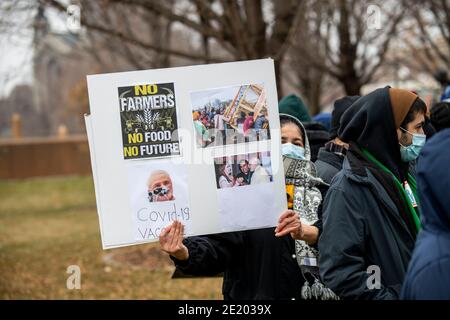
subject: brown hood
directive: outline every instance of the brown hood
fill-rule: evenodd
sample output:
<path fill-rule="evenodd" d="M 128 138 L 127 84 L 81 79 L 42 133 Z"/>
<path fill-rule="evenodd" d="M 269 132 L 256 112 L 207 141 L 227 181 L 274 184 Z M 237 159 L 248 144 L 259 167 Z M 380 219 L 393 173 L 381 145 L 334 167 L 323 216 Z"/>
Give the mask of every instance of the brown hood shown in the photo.
<path fill-rule="evenodd" d="M 389 88 L 389 94 L 393 113 L 395 124 L 395 128 L 398 129 L 405 118 L 409 110 L 414 102 L 418 97 L 417 95 L 407 90 L 396 88 Z"/>
<path fill-rule="evenodd" d="M 401 181 L 405 180 L 407 170 L 407 166 L 401 159 L 400 151 L 397 133 L 397 129 L 404 120 L 411 106 L 418 96 L 406 90 L 385 87 L 376 90 L 360 98 L 352 104 L 350 108 L 344 113 L 340 121 L 339 137 L 346 142 L 355 142 L 359 147 L 367 150 L 394 174 Z"/>

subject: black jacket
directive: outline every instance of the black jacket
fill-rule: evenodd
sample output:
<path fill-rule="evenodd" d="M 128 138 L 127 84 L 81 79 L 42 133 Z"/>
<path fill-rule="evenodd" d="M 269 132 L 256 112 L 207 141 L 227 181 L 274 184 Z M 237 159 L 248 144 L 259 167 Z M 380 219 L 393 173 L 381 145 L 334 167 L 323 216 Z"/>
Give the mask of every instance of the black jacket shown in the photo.
<path fill-rule="evenodd" d="M 274 237 L 274 228 L 263 229 L 211 235 L 207 236 L 190 237 L 184 240 L 184 244 L 188 247 L 190 254 L 188 261 L 179 261 L 171 257 L 179 269 L 188 275 L 211 276 L 224 272 L 223 291 L 224 299 L 242 300 L 265 299 L 299 299 L 301 288 L 304 282 L 296 258 L 294 240 L 288 235 L 280 238 Z"/>
<path fill-rule="evenodd" d="M 415 238 L 408 228 L 397 207 L 383 186 L 367 167 L 368 163 L 355 157 L 351 147 L 343 165 L 343 170 L 336 175 L 324 201 L 323 210 L 323 229 L 319 242 L 320 257 L 319 261 L 321 277 L 325 284 L 343 299 L 398 299 L 405 274 L 414 246 Z M 367 286 L 367 281 L 372 274 L 368 273 L 369 266 L 376 266 L 380 267 L 381 283 L 381 289 L 371 289 Z"/>

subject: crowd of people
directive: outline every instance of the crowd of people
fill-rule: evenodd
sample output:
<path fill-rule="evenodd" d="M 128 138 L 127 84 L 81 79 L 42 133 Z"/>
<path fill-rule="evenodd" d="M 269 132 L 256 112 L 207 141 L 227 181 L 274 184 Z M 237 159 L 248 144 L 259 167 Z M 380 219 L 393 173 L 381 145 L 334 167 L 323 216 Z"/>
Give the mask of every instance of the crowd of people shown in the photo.
<path fill-rule="evenodd" d="M 447 193 L 450 188 L 450 90 L 445 91 L 440 102 L 428 108 L 423 100 L 415 93 L 404 89 L 384 87 L 363 96 L 344 97 L 335 101 L 329 132 L 329 141 L 314 151 L 310 144 L 304 116 L 307 111 L 303 103 L 296 106 L 291 97 L 289 103 L 279 102 L 283 161 L 285 173 L 288 209 L 280 214 L 278 225 L 274 228 L 183 238 L 184 225 L 177 221 L 164 229 L 160 236 L 160 248 L 169 254 L 176 266 L 186 274 L 205 276 L 224 273 L 223 296 L 227 299 L 450 299 L 450 198 Z M 248 163 L 244 163 L 240 173 L 245 173 Z M 223 166 L 224 175 L 231 170 Z"/>
<path fill-rule="evenodd" d="M 225 108 L 212 108 L 212 106 L 208 112 L 208 107 L 204 107 L 204 108 L 197 110 L 193 112 L 193 118 L 197 118 L 198 121 L 207 129 L 217 129 L 222 130 L 226 128 L 228 129 L 231 128 L 227 123 L 225 123 L 226 119 L 224 115 Z"/>
<path fill-rule="evenodd" d="M 250 135 L 250 132 L 254 132 L 255 138 L 259 135 L 261 131 L 268 129 L 268 125 L 269 123 L 267 113 L 265 109 L 260 112 L 255 116 L 255 113 L 251 111 L 249 112 L 239 111 L 238 115 L 234 117 L 232 126 L 232 115 L 225 116 L 225 107 L 216 108 L 210 107 L 211 108 L 204 107 L 204 108 L 193 111 L 193 116 L 194 126 L 199 144 L 204 147 L 208 145 L 214 141 L 213 136 L 217 136 L 219 134 L 225 140 L 227 136 L 236 133 L 245 137 Z M 225 141 L 221 141 L 220 145 L 226 144 Z"/>

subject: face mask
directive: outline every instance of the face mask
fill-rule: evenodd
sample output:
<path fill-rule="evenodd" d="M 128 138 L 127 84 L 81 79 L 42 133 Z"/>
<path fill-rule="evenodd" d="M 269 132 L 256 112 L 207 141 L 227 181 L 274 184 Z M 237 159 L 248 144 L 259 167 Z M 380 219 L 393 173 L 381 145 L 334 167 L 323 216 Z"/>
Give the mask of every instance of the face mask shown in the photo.
<path fill-rule="evenodd" d="M 295 158 L 304 160 L 305 158 L 305 149 L 302 147 L 295 145 L 291 143 L 286 143 L 282 144 L 282 154 L 285 156 L 287 156 Z"/>
<path fill-rule="evenodd" d="M 150 202 L 157 202 L 160 196 L 165 196 L 167 195 L 169 190 L 168 189 L 166 186 L 162 186 L 164 187 L 155 188 L 153 191 L 149 191 L 148 194 L 148 198 Z"/>
<path fill-rule="evenodd" d="M 401 157 L 402 161 L 407 162 L 413 161 L 413 160 L 417 159 L 418 156 L 420 152 L 426 141 L 426 136 L 427 135 L 410 133 L 410 132 L 402 128 L 399 128 L 402 130 L 406 132 L 411 135 L 412 135 L 412 141 L 411 145 L 408 146 L 404 146 L 400 144 L 400 149 Z"/>

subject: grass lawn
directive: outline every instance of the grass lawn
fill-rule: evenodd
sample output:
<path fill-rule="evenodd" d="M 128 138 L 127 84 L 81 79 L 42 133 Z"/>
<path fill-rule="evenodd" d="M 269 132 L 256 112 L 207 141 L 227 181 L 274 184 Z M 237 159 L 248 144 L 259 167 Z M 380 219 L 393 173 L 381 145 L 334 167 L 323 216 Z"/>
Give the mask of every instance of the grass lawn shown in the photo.
<path fill-rule="evenodd" d="M 159 255 L 156 244 L 148 244 L 118 249 L 102 251 L 93 184 L 91 177 L 63 177 L 59 178 L 33 179 L 22 181 L 0 181 L 0 299 L 222 299 L 221 290 L 222 278 L 174 279 L 170 278 L 174 269 L 167 256 L 161 255 L 154 268 L 128 266 L 123 263 L 118 265 L 105 262 L 105 256 L 115 252 L 121 256 L 138 256 L 150 251 Z M 78 265 L 81 269 L 81 290 L 70 290 L 66 288 L 67 267 L 71 265 Z"/>

